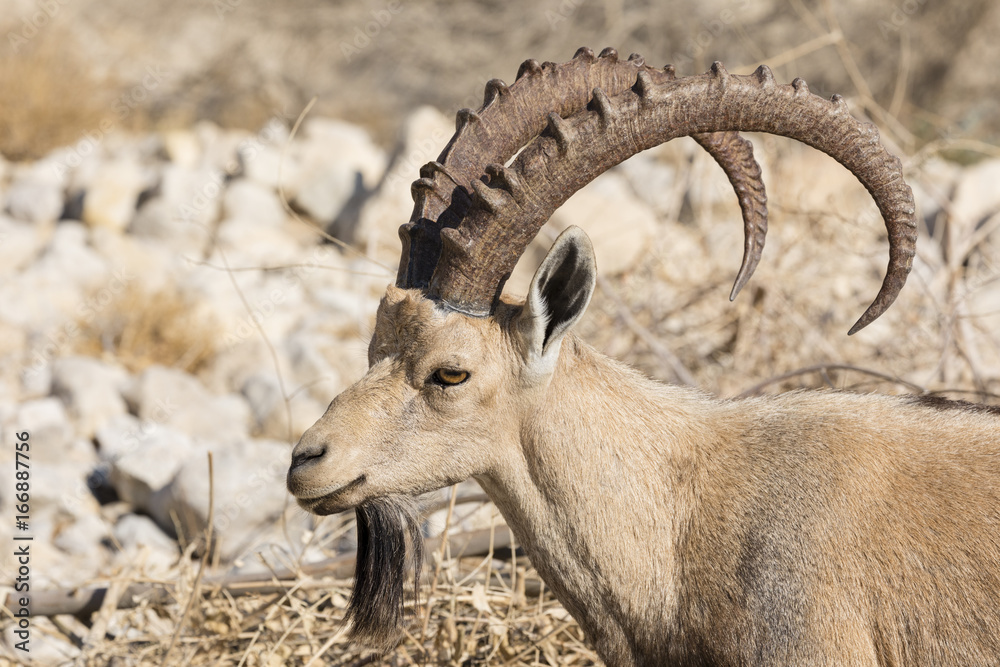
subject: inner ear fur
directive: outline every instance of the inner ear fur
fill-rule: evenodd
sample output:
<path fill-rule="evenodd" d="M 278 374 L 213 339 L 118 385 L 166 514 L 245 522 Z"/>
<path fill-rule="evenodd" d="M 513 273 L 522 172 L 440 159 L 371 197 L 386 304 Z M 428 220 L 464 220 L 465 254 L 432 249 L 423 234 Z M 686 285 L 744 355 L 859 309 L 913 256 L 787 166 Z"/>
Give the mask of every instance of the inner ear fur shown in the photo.
<path fill-rule="evenodd" d="M 580 227 L 572 226 L 561 233 L 535 273 L 530 286 L 520 324 L 521 333 L 527 338 L 530 350 L 541 356 L 556 348 L 564 335 L 582 316 L 588 306 L 596 285 L 596 263 L 592 242 Z"/>

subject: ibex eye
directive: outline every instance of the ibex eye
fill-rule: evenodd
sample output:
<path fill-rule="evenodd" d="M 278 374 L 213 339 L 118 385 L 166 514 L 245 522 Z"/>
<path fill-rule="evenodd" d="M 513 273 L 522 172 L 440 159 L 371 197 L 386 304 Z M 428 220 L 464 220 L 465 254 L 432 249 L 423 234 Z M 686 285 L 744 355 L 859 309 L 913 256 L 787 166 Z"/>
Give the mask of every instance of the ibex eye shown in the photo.
<path fill-rule="evenodd" d="M 469 373 L 465 371 L 445 369 L 439 369 L 432 374 L 432 378 L 437 384 L 444 385 L 457 385 L 462 383 L 468 379 Z"/>

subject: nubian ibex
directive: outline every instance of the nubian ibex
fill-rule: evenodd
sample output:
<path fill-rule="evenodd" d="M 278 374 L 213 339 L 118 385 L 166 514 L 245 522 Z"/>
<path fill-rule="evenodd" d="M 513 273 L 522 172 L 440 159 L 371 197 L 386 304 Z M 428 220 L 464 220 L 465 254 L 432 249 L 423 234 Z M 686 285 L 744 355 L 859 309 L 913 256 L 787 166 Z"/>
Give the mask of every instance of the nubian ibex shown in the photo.
<path fill-rule="evenodd" d="M 403 584 L 410 559 L 419 564 L 420 529 L 404 499 L 474 477 L 492 498 L 541 577 L 579 623 L 607 665 L 939 665 L 1000 665 L 1000 410 L 988 406 L 912 397 L 813 391 L 724 401 L 690 388 L 660 384 L 594 350 L 570 333 L 590 301 L 597 277 L 593 249 L 583 231 L 571 227 L 561 234 L 536 272 L 523 305 L 500 298 L 502 287 L 521 253 L 553 211 L 582 186 L 631 155 L 679 136 L 692 136 L 723 166 L 738 194 L 744 220 L 745 252 L 733 295 L 746 283 L 759 258 L 766 230 L 766 197 L 751 147 L 736 131 L 766 132 L 791 137 L 827 153 L 853 172 L 875 199 L 888 228 L 890 264 L 879 295 L 851 331 L 855 332 L 883 313 L 896 297 L 910 269 L 916 240 L 915 208 L 898 160 L 882 147 L 875 127 L 854 119 L 841 98 L 820 99 L 800 80 L 779 86 L 765 66 L 748 76 L 730 75 L 718 62 L 704 75 L 676 78 L 672 68 L 648 68 L 640 57 L 581 49 L 570 63 L 523 63 L 514 84 L 488 82 L 483 108 L 458 112 L 458 129 L 437 162 L 426 165 L 414 185 L 415 211 L 400 233 L 403 247 L 398 276 L 379 305 L 366 376 L 338 396 L 294 448 L 286 485 L 304 509 L 322 515 L 357 508 L 359 564 L 350 609 L 354 636 L 375 645 L 390 645 L 402 620 Z"/>

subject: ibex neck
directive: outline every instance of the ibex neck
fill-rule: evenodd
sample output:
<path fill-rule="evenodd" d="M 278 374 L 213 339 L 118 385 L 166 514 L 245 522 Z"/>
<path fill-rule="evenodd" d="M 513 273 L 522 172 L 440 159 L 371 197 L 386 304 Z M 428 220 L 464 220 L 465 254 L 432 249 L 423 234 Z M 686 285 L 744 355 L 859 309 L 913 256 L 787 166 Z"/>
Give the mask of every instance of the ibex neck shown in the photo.
<path fill-rule="evenodd" d="M 560 362 L 549 387 L 534 405 L 526 407 L 521 429 L 521 452 L 480 480 L 498 506 L 545 581 L 579 621 L 594 642 L 620 652 L 628 641 L 624 629 L 638 627 L 665 628 L 673 625 L 678 588 L 675 561 L 678 527 L 684 524 L 694 479 L 692 460 L 700 457 L 700 444 L 715 440 L 700 417 L 718 405 L 694 390 L 657 384 L 571 338 L 565 341 Z M 629 664 L 634 646 L 622 654 L 623 664 Z"/>

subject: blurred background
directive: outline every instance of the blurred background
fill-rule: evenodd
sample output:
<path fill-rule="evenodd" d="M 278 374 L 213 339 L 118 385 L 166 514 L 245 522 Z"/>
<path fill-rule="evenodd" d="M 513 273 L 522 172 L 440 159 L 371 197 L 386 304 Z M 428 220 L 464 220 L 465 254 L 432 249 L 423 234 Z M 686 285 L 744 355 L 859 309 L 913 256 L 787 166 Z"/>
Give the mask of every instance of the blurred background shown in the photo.
<path fill-rule="evenodd" d="M 674 64 L 679 74 L 698 74 L 720 59 L 733 72 L 768 61 L 780 81 L 802 76 L 817 93 L 861 96 L 867 108 L 876 105 L 898 121 L 909 149 L 936 138 L 961 135 L 988 140 L 1000 130 L 993 66 L 1000 57 L 1000 47 L 992 37 L 1000 26 L 1000 8 L 988 0 L 937 3 L 926 0 L 813 2 L 801 0 L 715 0 L 660 3 L 577 0 L 468 3 L 418 0 L 354 3 L 293 0 L 276 5 L 254 0 L 183 0 L 173 3 L 111 1 L 5 0 L 6 42 L 0 73 L 4 112 L 0 149 L 7 158 L 38 155 L 76 139 L 104 115 L 114 100 L 141 82 L 150 67 L 163 71 L 163 80 L 126 118 L 130 130 L 182 126 L 201 120 L 256 130 L 278 110 L 298 111 L 316 95 L 316 112 L 362 124 L 384 145 L 392 141 L 406 112 L 424 103 L 446 111 L 477 104 L 482 83 L 497 76 L 511 81 L 519 63 L 528 57 L 559 62 L 568 59 L 579 46 L 614 46 L 623 54 L 641 52 L 652 65 Z"/>
<path fill-rule="evenodd" d="M 581 224 L 595 241 L 602 282 L 578 332 L 587 342 L 663 381 L 691 384 L 725 397 L 806 388 L 929 394 L 1000 403 L 1000 78 L 1000 5 L 988 0 L 942 3 L 925 0 L 680 0 L 664 4 L 617 0 L 286 2 L 247 0 L 0 0 L 0 539 L 13 538 L 15 434 L 31 434 L 32 593 L 36 593 L 31 656 L 17 651 L 16 623 L 1 616 L 0 663 L 124 665 L 165 664 L 600 664 L 574 623 L 542 584 L 474 482 L 424 498 L 430 559 L 420 608 L 401 647 L 384 658 L 349 643 L 342 632 L 355 543 L 353 515 L 312 518 L 290 503 L 283 483 L 291 446 L 339 392 L 363 375 L 375 307 L 398 262 L 398 229 L 412 209 L 408 186 L 449 141 L 457 109 L 481 106 L 485 82 L 497 77 L 512 83 L 522 60 L 566 62 L 580 46 L 642 54 L 651 66 L 674 65 L 681 76 L 705 72 L 716 59 L 741 75 L 766 62 L 780 83 L 802 76 L 816 95 L 843 94 L 855 116 L 875 123 L 914 190 L 921 232 L 913 272 L 896 305 L 865 331 L 848 339 L 845 332 L 876 293 L 888 259 L 885 226 L 864 188 L 831 158 L 789 140 L 751 134 L 769 194 L 769 241 L 756 275 L 733 304 L 726 298 L 743 250 L 737 201 L 719 168 L 688 138 L 634 156 L 573 196 L 545 227 L 507 287 L 519 295 L 554 235 L 568 224 Z M 4 549 L 0 597 L 12 591 L 13 552 Z"/>

